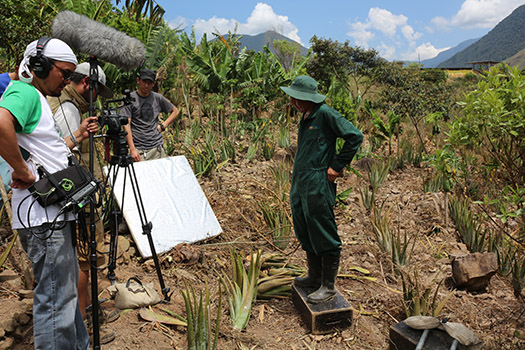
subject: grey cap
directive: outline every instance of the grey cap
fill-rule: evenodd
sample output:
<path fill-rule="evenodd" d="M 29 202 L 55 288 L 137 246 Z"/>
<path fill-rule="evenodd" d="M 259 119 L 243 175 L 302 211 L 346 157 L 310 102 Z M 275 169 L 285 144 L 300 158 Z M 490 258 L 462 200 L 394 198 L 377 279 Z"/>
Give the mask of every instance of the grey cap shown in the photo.
<path fill-rule="evenodd" d="M 97 65 L 98 71 L 99 94 L 101 96 L 104 98 L 109 99 L 113 97 L 113 93 L 106 85 L 106 76 L 104 72 L 101 67 Z M 90 62 L 85 62 L 80 64 L 76 67 L 75 72 L 88 76 L 90 75 Z"/>
<path fill-rule="evenodd" d="M 139 79 L 144 80 L 149 80 L 153 82 L 157 81 L 156 80 L 156 72 L 150 69 L 144 69 L 140 72 Z"/>

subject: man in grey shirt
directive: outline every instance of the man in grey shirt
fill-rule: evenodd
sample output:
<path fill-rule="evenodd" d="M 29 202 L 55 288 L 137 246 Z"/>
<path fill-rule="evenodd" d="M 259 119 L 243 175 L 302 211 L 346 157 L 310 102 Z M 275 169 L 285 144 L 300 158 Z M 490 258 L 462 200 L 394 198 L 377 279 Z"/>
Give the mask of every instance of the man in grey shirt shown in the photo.
<path fill-rule="evenodd" d="M 126 137 L 129 147 L 131 156 L 135 162 L 166 157 L 166 152 L 162 137 L 162 131 L 175 120 L 179 113 L 178 108 L 160 94 L 152 91 L 156 80 L 156 73 L 149 69 L 143 69 L 137 79 L 138 89 L 130 94 L 135 99 L 131 104 L 121 109 L 120 115 L 128 117 L 129 123 L 123 127 L 128 134 Z M 159 113 L 169 113 L 168 117 L 159 124 Z"/>

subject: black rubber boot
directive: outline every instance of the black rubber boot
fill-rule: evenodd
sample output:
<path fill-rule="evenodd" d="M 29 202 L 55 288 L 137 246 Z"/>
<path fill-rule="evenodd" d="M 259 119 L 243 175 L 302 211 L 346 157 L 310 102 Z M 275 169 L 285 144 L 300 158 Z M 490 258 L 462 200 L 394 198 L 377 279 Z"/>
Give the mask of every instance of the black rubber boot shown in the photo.
<path fill-rule="evenodd" d="M 295 277 L 294 282 L 297 287 L 308 288 L 318 288 L 321 286 L 322 270 L 322 258 L 314 253 L 307 252 L 308 271 L 308 275 L 304 277 Z"/>
<path fill-rule="evenodd" d="M 326 256 L 322 256 L 322 284 L 320 288 L 314 292 L 307 296 L 307 300 L 309 303 L 316 304 L 326 302 L 334 298 L 336 294 L 335 285 L 335 281 L 337 276 L 339 265 L 340 255 L 335 256 L 333 255 L 328 255 Z"/>

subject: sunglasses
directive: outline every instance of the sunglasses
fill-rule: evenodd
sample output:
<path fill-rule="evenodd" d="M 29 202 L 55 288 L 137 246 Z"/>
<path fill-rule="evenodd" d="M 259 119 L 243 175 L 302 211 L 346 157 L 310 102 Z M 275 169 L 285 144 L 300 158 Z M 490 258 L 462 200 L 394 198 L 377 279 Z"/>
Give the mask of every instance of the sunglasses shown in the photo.
<path fill-rule="evenodd" d="M 61 72 L 64 81 L 69 81 L 71 77 L 74 72 L 70 70 L 66 69 L 63 69 L 57 66 L 54 60 L 50 60 L 50 63 Z"/>

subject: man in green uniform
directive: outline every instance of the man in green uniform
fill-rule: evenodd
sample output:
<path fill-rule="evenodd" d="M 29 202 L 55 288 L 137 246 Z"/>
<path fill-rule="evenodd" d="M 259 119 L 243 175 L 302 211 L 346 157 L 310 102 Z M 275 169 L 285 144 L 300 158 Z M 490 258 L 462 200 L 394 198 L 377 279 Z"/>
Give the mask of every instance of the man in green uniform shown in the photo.
<path fill-rule="evenodd" d="M 295 156 L 290 199 L 295 233 L 302 247 L 307 252 L 308 268 L 308 276 L 295 278 L 296 286 L 317 289 L 307 297 L 309 303 L 320 303 L 332 299 L 336 293 L 334 285 L 338 270 L 341 248 L 341 241 L 338 235 L 333 208 L 336 197 L 336 185 L 334 181 L 342 172 L 345 166 L 350 163 L 363 139 L 362 133 L 338 112 L 324 103 L 325 96 L 317 93 L 317 83 L 313 78 L 306 76 L 298 76 L 289 87 L 280 88 L 291 97 L 291 104 L 302 114 L 299 126 L 297 155 Z M 336 138 L 341 138 L 346 140 L 340 153 L 336 154 Z"/>

